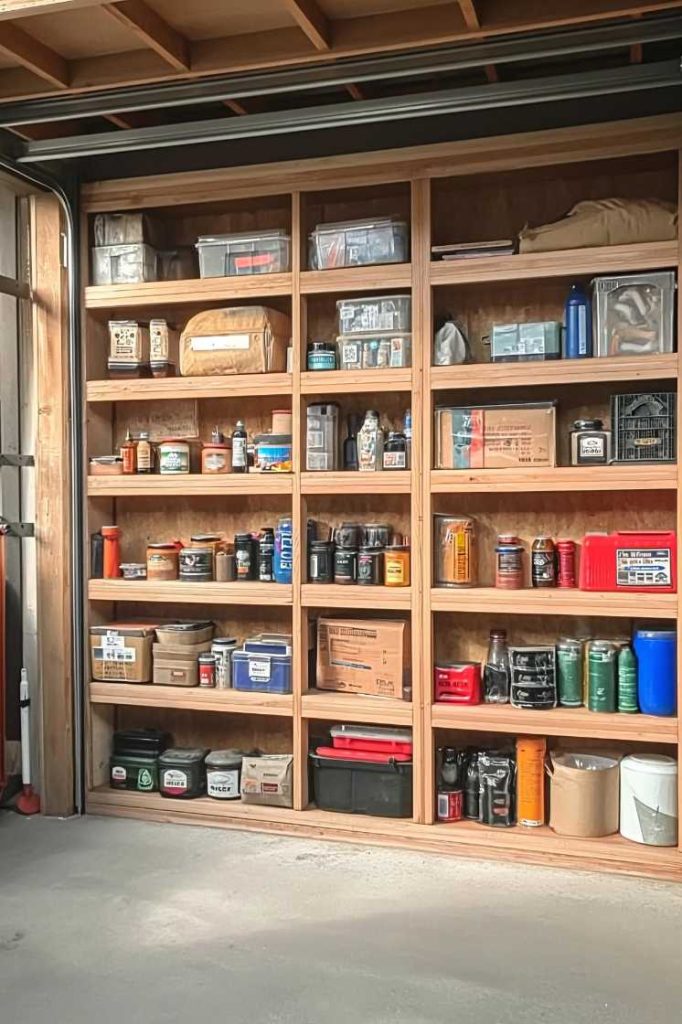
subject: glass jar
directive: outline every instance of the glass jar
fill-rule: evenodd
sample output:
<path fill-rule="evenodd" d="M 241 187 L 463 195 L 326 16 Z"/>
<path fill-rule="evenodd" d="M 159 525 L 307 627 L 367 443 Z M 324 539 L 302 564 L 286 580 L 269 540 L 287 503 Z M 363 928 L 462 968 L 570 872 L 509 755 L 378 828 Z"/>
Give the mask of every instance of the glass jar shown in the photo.
<path fill-rule="evenodd" d="M 393 544 L 384 551 L 384 585 L 388 587 L 410 587 L 410 547 L 406 544 Z"/>
<path fill-rule="evenodd" d="M 507 644 L 506 630 L 492 630 L 490 633 L 488 653 L 484 669 L 484 703 L 504 704 L 509 702 L 511 677 L 509 655 Z"/>

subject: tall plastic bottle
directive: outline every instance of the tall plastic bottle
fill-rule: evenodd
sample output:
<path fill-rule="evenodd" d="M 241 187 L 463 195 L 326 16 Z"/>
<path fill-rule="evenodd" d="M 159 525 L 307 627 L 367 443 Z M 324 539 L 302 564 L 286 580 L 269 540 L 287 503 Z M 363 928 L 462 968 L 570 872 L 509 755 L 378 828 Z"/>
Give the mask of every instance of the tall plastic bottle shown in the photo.
<path fill-rule="evenodd" d="M 565 306 L 565 321 L 564 358 L 574 359 L 591 357 L 593 353 L 592 338 L 591 308 L 589 299 L 580 284 L 572 284 Z"/>

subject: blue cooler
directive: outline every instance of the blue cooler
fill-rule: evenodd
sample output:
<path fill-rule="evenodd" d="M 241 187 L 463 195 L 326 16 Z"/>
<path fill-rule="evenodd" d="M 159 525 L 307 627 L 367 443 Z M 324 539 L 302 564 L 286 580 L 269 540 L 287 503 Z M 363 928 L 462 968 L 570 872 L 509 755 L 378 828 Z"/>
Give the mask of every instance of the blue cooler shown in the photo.
<path fill-rule="evenodd" d="M 634 634 L 633 645 L 638 664 L 638 701 L 642 713 L 659 716 L 672 716 L 676 711 L 677 670 L 676 661 L 676 633 L 672 630 L 659 630 L 637 629 Z"/>
<path fill-rule="evenodd" d="M 283 635 L 271 634 L 263 634 L 246 641 L 241 649 L 236 650 L 232 656 L 233 688 L 239 691 L 262 692 L 282 694 L 290 694 L 292 690 L 291 664 L 292 660 L 291 638 Z"/>

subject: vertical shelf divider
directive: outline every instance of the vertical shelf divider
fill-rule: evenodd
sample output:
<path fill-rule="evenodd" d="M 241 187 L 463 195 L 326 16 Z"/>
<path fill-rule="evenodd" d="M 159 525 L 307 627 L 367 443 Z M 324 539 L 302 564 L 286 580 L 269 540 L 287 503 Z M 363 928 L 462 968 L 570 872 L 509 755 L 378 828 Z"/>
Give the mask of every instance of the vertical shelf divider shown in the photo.
<path fill-rule="evenodd" d="M 682 821 L 682 785 L 680 781 L 680 765 L 682 761 L 682 596 L 679 575 L 682 558 L 682 505 L 680 501 L 680 475 L 682 463 L 682 395 L 680 391 L 680 370 L 682 366 L 682 347 L 680 339 L 682 331 L 682 228 L 678 225 L 677 299 L 677 346 L 678 373 L 676 410 L 677 416 L 677 466 L 676 517 L 678 578 L 677 587 L 677 620 L 676 624 L 677 646 L 677 710 L 678 732 L 677 754 L 678 772 L 678 823 Z M 682 205 L 682 148 L 677 151 L 678 193 L 678 212 Z M 678 828 L 678 852 L 682 856 L 682 829 Z"/>

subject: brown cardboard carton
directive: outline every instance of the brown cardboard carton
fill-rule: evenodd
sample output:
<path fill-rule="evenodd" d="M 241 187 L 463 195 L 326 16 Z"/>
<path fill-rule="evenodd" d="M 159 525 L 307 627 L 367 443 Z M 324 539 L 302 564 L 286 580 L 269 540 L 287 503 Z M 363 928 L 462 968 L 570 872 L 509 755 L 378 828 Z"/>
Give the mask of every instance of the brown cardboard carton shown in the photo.
<path fill-rule="evenodd" d="M 383 620 L 323 619 L 319 619 L 317 655 L 317 689 L 361 693 L 398 699 L 411 699 L 410 674 L 410 637 L 409 626 L 406 622 Z"/>
<path fill-rule="evenodd" d="M 180 341 L 180 371 L 182 376 L 226 375 L 236 373 L 284 372 L 286 368 L 287 349 L 291 336 L 291 322 L 289 317 L 279 311 L 259 306 L 246 307 L 233 307 L 202 312 L 191 318 L 182 333 Z"/>
<path fill-rule="evenodd" d="M 153 677 L 152 682 L 157 685 L 165 685 L 191 687 L 197 686 L 199 682 L 198 669 L 198 655 L 211 651 L 211 640 L 203 642 L 181 646 L 172 646 L 167 644 L 153 643 Z"/>
<path fill-rule="evenodd" d="M 533 467 L 552 467 L 556 465 L 556 407 L 551 405 L 546 407 L 530 406 L 488 408 L 484 410 L 484 441 L 483 462 L 484 468 Z"/>
<path fill-rule="evenodd" d="M 155 624 L 143 623 L 114 623 L 90 628 L 91 667 L 93 680 L 108 682 L 116 681 L 132 683 L 150 683 L 152 676 L 152 647 L 155 629 Z"/>
<path fill-rule="evenodd" d="M 261 756 L 245 756 L 242 763 L 241 786 L 241 795 L 243 803 L 288 807 L 293 807 L 293 755 L 263 755 Z"/>
<path fill-rule="evenodd" d="M 580 837 L 600 837 L 616 833 L 619 827 L 619 783 L 620 771 L 618 758 L 612 757 L 571 753 L 552 755 L 550 773 L 550 827 L 560 835 Z"/>

